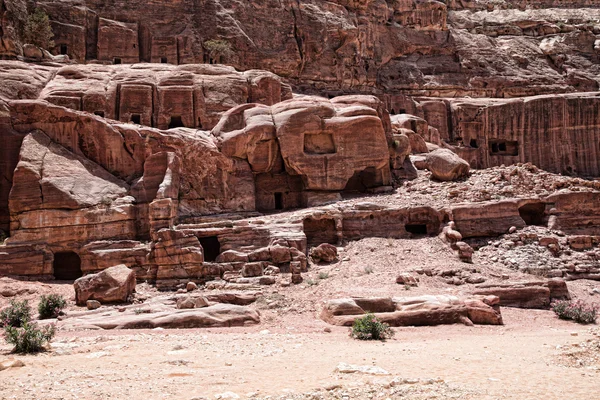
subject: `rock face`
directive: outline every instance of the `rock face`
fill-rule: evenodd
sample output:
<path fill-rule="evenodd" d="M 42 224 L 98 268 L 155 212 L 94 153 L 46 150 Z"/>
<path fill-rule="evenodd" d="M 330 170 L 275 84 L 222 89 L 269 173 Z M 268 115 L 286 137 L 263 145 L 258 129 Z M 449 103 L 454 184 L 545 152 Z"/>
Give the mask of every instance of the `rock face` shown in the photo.
<path fill-rule="evenodd" d="M 321 318 L 332 325 L 348 326 L 353 324 L 354 320 L 369 312 L 374 313 L 378 319 L 392 326 L 417 326 L 461 323 L 470 324 L 482 324 L 503 325 L 502 319 L 498 305 L 499 298 L 492 296 L 477 296 L 461 300 L 452 296 L 423 296 L 408 298 L 354 298 L 331 300 L 326 303 L 321 313 Z"/>
<path fill-rule="evenodd" d="M 597 55 L 596 37 L 600 13 L 595 2 L 588 0 L 561 2 L 550 0 L 525 2 L 469 1 L 358 1 L 338 0 L 326 2 L 285 0 L 259 3 L 231 1 L 150 3 L 140 0 L 107 2 L 99 0 L 76 2 L 76 9 L 70 2 L 48 1 L 37 4 L 49 14 L 55 35 L 53 53 L 64 54 L 81 63 L 92 60 L 107 63 L 147 62 L 177 64 L 224 62 L 242 70 L 262 68 L 286 77 L 305 90 L 326 90 L 331 93 L 353 90 L 389 92 L 427 96 L 513 97 L 544 93 L 597 90 L 598 66 L 592 61 Z M 24 0 L 3 0 L 0 4 L 0 19 L 3 29 L 0 35 L 0 58 L 16 57 L 22 54 L 22 41 L 18 33 L 27 12 Z M 213 52 L 214 40 L 224 40 L 233 51 Z M 396 104 L 390 108 L 400 114 L 403 107 Z"/>
<path fill-rule="evenodd" d="M 81 306 L 86 305 L 87 300 L 95 300 L 101 303 L 106 303 L 125 302 L 134 291 L 136 286 L 135 273 L 124 265 L 120 265 L 111 267 L 96 274 L 91 274 L 75 280 L 74 286 L 76 295 L 76 303 Z"/>

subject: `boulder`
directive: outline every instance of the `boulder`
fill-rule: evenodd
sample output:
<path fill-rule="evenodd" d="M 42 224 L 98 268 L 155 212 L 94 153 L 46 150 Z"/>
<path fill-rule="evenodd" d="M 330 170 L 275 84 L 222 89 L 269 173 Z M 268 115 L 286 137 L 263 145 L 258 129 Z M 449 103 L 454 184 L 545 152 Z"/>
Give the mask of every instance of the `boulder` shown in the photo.
<path fill-rule="evenodd" d="M 556 278 L 546 281 L 518 282 L 503 284 L 494 284 L 478 285 L 472 293 L 478 295 L 491 295 L 499 297 L 499 304 L 503 306 L 522 308 L 544 309 L 549 307 L 552 301 L 559 300 L 568 300 L 571 298 L 565 281 L 561 279 Z"/>
<path fill-rule="evenodd" d="M 396 279 L 396 283 L 411 286 L 418 286 L 418 282 L 419 278 L 412 275 L 412 274 L 405 272 L 401 272 Z"/>
<path fill-rule="evenodd" d="M 464 242 L 460 241 L 455 244 L 456 249 L 458 250 L 458 254 L 461 261 L 469 263 L 473 262 L 472 261 L 472 256 L 474 252 L 474 249 L 468 244 Z"/>
<path fill-rule="evenodd" d="M 99 301 L 95 300 L 87 300 L 86 305 L 86 306 L 88 309 L 89 310 L 93 310 L 97 309 L 101 307 L 101 303 Z"/>
<path fill-rule="evenodd" d="M 377 318 L 391 326 L 417 326 L 462 323 L 467 325 L 480 324 L 503 325 L 499 304 L 499 299 L 495 296 L 472 296 L 462 299 L 452 296 L 441 295 L 437 296 L 428 295 L 417 297 L 380 298 L 351 298 L 331 300 L 326 302 L 321 314 L 321 319 L 330 324 L 342 326 L 351 326 L 357 318 L 361 317 L 366 313 L 374 313 Z"/>
<path fill-rule="evenodd" d="M 468 163 L 450 150 L 446 149 L 439 149 L 427 154 L 426 161 L 427 170 L 431 171 L 433 178 L 444 181 L 451 181 L 459 179 L 467 175 L 470 169 L 470 167 Z"/>
<path fill-rule="evenodd" d="M 202 296 L 186 295 L 177 298 L 177 309 L 191 309 L 207 307 L 209 305 L 205 297 Z"/>
<path fill-rule="evenodd" d="M 136 281 L 134 272 L 126 266 L 121 264 L 107 269 L 95 274 L 90 274 L 76 280 L 74 284 L 76 303 L 81 306 L 86 305 L 87 300 L 96 300 L 102 303 L 113 303 L 126 302 L 130 295 L 135 291 Z"/>
<path fill-rule="evenodd" d="M 250 325 L 260 323 L 260 317 L 258 312 L 247 307 L 229 304 L 217 304 L 199 309 L 170 310 L 153 313 L 146 313 L 136 314 L 134 310 L 130 309 L 123 312 L 113 311 L 102 315 L 90 313 L 91 314 L 69 318 L 59 322 L 59 327 L 67 329 L 142 329 L 165 328 L 175 329 L 182 328 L 225 327 Z"/>
<path fill-rule="evenodd" d="M 328 243 L 324 243 L 310 250 L 310 255 L 314 262 L 332 262 L 338 260 L 338 254 L 336 246 Z"/>

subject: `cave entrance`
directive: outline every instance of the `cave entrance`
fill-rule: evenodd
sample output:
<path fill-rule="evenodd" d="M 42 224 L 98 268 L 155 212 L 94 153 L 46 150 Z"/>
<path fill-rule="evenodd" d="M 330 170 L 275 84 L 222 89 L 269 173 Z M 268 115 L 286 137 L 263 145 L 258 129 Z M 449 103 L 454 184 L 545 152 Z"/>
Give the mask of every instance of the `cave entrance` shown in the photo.
<path fill-rule="evenodd" d="M 132 123 L 140 125 L 141 123 L 141 115 L 139 114 L 132 114 L 130 119 Z"/>
<path fill-rule="evenodd" d="M 307 244 L 310 246 L 314 246 L 322 244 L 322 243 L 337 244 L 338 238 L 335 220 L 329 218 L 315 219 L 310 217 L 303 220 L 303 229 L 307 239 Z"/>
<path fill-rule="evenodd" d="M 522 206 L 518 209 L 520 217 L 522 218 L 527 225 L 535 225 L 544 226 L 545 208 L 545 203 L 530 203 Z"/>
<path fill-rule="evenodd" d="M 95 111 L 94 114 L 101 117 L 104 117 L 105 115 L 104 111 Z"/>
<path fill-rule="evenodd" d="M 413 234 L 414 235 L 427 235 L 428 231 L 427 230 L 427 225 L 425 224 L 408 224 L 406 225 L 405 226 L 405 230 L 409 233 Z"/>
<path fill-rule="evenodd" d="M 115 64 L 121 64 L 122 62 L 121 58 L 114 58 L 113 63 L 113 64 L 117 65 Z"/>
<path fill-rule="evenodd" d="M 274 193 L 274 197 L 275 209 L 278 210 L 283 210 L 283 193 L 279 192 L 275 192 L 277 193 Z"/>
<path fill-rule="evenodd" d="M 167 57 L 161 57 L 161 63 L 166 63 L 164 64 L 168 63 L 168 61 Z"/>
<path fill-rule="evenodd" d="M 67 252 L 58 252 L 54 254 L 53 268 L 54 274 L 55 279 L 60 280 L 74 280 L 82 276 L 81 263 L 79 255 L 74 252 L 71 251 Z"/>
<path fill-rule="evenodd" d="M 61 44 L 60 47 L 60 54 L 63 55 L 67 55 L 68 53 L 68 46 L 65 44 Z"/>
<path fill-rule="evenodd" d="M 199 238 L 200 243 L 203 249 L 204 255 L 204 260 L 208 262 L 214 262 L 217 258 L 220 253 L 220 243 L 217 236 L 211 236 Z"/>
<path fill-rule="evenodd" d="M 184 123 L 183 125 L 182 117 L 180 116 L 171 116 L 169 125 L 169 129 L 181 127 L 185 127 Z"/>

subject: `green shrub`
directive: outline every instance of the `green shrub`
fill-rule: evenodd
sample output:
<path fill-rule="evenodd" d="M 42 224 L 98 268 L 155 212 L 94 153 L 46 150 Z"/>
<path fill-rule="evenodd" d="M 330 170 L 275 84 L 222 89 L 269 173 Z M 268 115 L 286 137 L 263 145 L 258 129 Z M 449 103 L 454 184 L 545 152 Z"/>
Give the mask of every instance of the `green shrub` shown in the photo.
<path fill-rule="evenodd" d="M 574 302 L 568 301 L 559 301 L 552 303 L 552 309 L 560 319 L 572 320 L 579 323 L 586 324 L 596 323 L 598 308 L 596 305 L 589 305 L 579 300 Z"/>
<path fill-rule="evenodd" d="M 34 353 L 44 350 L 44 345 L 50 342 L 54 336 L 56 331 L 54 325 L 48 325 L 40 329 L 36 323 L 25 322 L 21 328 L 10 326 L 6 326 L 4 329 L 4 337 L 7 342 L 15 346 L 13 351 L 17 353 Z"/>
<path fill-rule="evenodd" d="M 20 302 L 15 300 L 11 300 L 10 306 L 6 308 L 0 312 L 0 326 L 9 327 L 20 327 L 31 320 L 31 308 L 27 300 L 24 300 Z"/>
<path fill-rule="evenodd" d="M 329 273 L 327 272 L 320 272 L 318 276 L 319 279 L 321 280 L 328 279 L 329 277 Z"/>
<path fill-rule="evenodd" d="M 352 325 L 351 337 L 361 340 L 384 340 L 393 337 L 394 331 L 390 328 L 388 324 L 380 322 L 375 315 L 371 313 L 367 313 L 364 317 L 359 318 L 355 320 L 353 326 Z"/>
<path fill-rule="evenodd" d="M 228 41 L 220 39 L 212 39 L 204 42 L 203 44 L 204 48 L 208 51 L 210 58 L 215 61 L 221 63 L 223 62 L 223 57 L 227 57 L 233 54 L 231 47 L 231 45 Z"/>
<path fill-rule="evenodd" d="M 36 9 L 33 13 L 29 15 L 24 27 L 24 42 L 46 49 L 54 47 L 53 37 L 54 37 L 48 16 L 42 9 Z"/>
<path fill-rule="evenodd" d="M 67 303 L 65 299 L 60 295 L 56 294 L 51 294 L 47 296 L 42 295 L 39 302 L 38 307 L 39 319 L 56 318 L 61 310 L 65 307 Z"/>

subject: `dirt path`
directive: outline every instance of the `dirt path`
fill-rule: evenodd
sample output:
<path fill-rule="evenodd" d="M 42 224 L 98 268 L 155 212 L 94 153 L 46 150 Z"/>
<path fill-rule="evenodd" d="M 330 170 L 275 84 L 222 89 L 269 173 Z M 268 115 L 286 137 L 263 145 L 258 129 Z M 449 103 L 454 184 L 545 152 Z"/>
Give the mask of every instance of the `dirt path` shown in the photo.
<path fill-rule="evenodd" d="M 504 310 L 506 326 L 483 327 L 447 326 L 396 329 L 396 338 L 386 342 L 361 342 L 349 339 L 346 328 L 334 327 L 332 333 L 299 331 L 292 326 L 268 332 L 260 327 L 233 329 L 150 331 L 81 332 L 61 333 L 55 341 L 52 353 L 21 357 L 26 367 L 6 370 L 0 374 L 1 399 L 100 399 L 113 398 L 144 399 L 175 398 L 180 399 L 209 398 L 230 391 L 245 399 L 250 394 L 259 398 L 269 395 L 285 398 L 317 398 L 328 395 L 327 389 L 334 389 L 350 398 L 455 398 L 480 399 L 596 399 L 600 388 L 598 369 L 559 366 L 557 362 L 558 347 L 583 341 L 591 337 L 589 328 L 555 320 L 549 311 Z M 336 373 L 335 368 L 341 362 L 358 365 L 375 365 L 388 371 L 391 375 L 377 376 Z M 388 385 L 403 379 L 419 383 Z M 2 352 L 6 357 L 9 348 L 3 345 Z"/>

